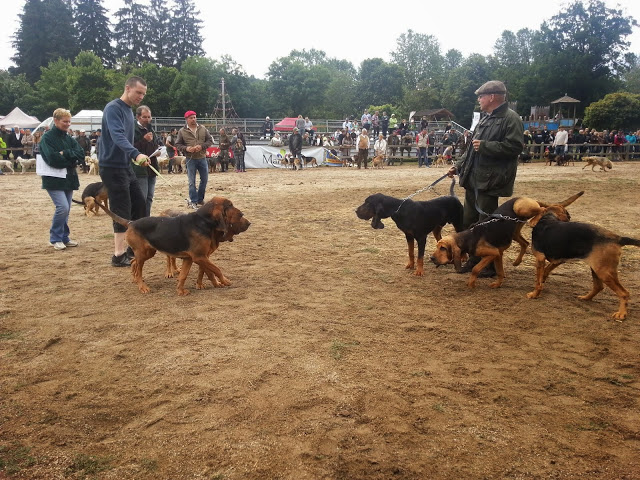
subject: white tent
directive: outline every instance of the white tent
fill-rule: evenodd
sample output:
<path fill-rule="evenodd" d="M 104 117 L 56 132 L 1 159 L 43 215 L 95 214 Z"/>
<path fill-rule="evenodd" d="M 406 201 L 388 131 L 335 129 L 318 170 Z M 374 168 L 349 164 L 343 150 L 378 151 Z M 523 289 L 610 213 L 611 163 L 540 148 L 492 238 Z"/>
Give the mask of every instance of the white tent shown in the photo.
<path fill-rule="evenodd" d="M 35 117 L 30 116 L 24 113 L 21 109 L 17 107 L 6 116 L 0 120 L 0 125 L 3 125 L 7 127 L 13 127 L 17 125 L 21 128 L 33 128 L 37 127 L 41 122 Z"/>
<path fill-rule="evenodd" d="M 82 110 L 72 117 L 71 123 L 71 127 L 74 131 L 79 129 L 83 129 L 87 131 L 87 132 L 94 131 L 101 127 L 103 112 L 100 110 Z"/>

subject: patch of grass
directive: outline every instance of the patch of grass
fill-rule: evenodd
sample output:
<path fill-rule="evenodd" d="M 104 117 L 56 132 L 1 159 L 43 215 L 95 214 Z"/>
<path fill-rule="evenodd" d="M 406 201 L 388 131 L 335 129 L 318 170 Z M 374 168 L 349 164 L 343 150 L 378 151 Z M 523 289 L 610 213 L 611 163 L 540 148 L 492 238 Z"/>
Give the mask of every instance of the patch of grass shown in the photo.
<path fill-rule="evenodd" d="M 149 472 L 151 472 L 155 471 L 159 468 L 158 461 L 155 459 L 143 458 L 140 460 L 140 464 L 143 469 Z"/>
<path fill-rule="evenodd" d="M 344 342 L 335 340 L 331 345 L 330 350 L 331 355 L 334 359 L 339 360 L 343 358 L 347 349 L 359 345 L 359 342 L 356 341 L 352 342 Z"/>
<path fill-rule="evenodd" d="M 438 404 L 434 404 L 432 407 L 434 410 L 439 412 L 444 413 L 445 411 L 444 405 L 440 403 L 436 403 Z"/>
<path fill-rule="evenodd" d="M 7 331 L 5 332 L 1 332 L 0 335 L 0 341 L 9 340 L 19 338 L 19 332 L 11 331 Z"/>
<path fill-rule="evenodd" d="M 111 457 L 101 457 L 83 454 L 77 454 L 74 458 L 72 463 L 67 468 L 65 471 L 66 474 L 70 474 L 79 473 L 83 475 L 93 475 L 112 468 L 110 464 L 111 460 Z"/>
<path fill-rule="evenodd" d="M 22 469 L 30 467 L 36 464 L 36 459 L 30 454 L 31 448 L 15 442 L 8 445 L 0 445 L 0 471 L 3 471 L 10 475 L 13 475 L 21 471 Z"/>
<path fill-rule="evenodd" d="M 366 247 L 366 248 L 359 250 L 359 252 L 366 253 L 378 254 L 381 251 L 377 248 L 371 247 Z"/>
<path fill-rule="evenodd" d="M 606 430 L 610 426 L 606 422 L 590 420 L 587 424 L 572 424 L 567 426 L 568 430 L 575 431 L 584 431 L 597 432 Z"/>

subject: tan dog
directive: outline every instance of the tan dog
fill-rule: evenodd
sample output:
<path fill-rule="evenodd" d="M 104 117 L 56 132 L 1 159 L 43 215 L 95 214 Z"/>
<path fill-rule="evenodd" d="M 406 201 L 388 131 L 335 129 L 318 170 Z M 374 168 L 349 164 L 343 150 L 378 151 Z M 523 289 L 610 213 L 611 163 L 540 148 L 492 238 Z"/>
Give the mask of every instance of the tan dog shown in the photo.
<path fill-rule="evenodd" d="M 435 160 L 434 162 L 434 166 L 437 167 L 445 167 L 447 163 L 447 162 L 446 158 L 442 155 L 438 155 Z"/>
<path fill-rule="evenodd" d="M 292 161 L 293 169 L 296 170 L 300 169 L 301 162 L 300 158 L 295 157 Z"/>
<path fill-rule="evenodd" d="M 162 172 L 163 172 L 163 168 L 168 168 L 169 160 L 169 158 L 168 157 L 158 158 L 159 171 Z"/>
<path fill-rule="evenodd" d="M 583 160 L 587 162 L 583 169 L 591 165 L 592 167 L 592 171 L 594 171 L 595 166 L 600 166 L 600 171 L 606 171 L 606 169 L 612 169 L 613 165 L 611 161 L 605 157 L 589 156 L 591 157 L 583 157 Z"/>
<path fill-rule="evenodd" d="M 26 173 L 27 170 L 32 167 L 35 167 L 36 162 L 36 158 L 23 159 L 20 155 L 17 159 L 21 166 L 22 172 L 22 174 Z"/>
<path fill-rule="evenodd" d="M 372 162 L 373 168 L 384 168 L 384 155 L 380 155 L 373 157 Z"/>
<path fill-rule="evenodd" d="M 97 175 L 99 171 L 99 162 L 97 158 L 92 157 L 88 157 L 87 156 L 86 161 L 89 166 L 89 170 L 88 174 L 93 175 Z"/>
<path fill-rule="evenodd" d="M 4 169 L 8 169 L 12 174 L 15 173 L 13 167 L 12 162 L 8 160 L 0 160 L 0 170 Z"/>

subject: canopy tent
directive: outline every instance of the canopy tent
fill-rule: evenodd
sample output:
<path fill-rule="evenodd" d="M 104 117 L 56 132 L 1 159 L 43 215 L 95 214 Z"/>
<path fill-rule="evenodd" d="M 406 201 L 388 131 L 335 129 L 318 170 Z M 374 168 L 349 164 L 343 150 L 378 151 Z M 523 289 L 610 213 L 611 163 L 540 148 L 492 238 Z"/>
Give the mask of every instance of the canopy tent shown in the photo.
<path fill-rule="evenodd" d="M 74 131 L 80 129 L 88 131 L 94 131 L 101 127 L 102 121 L 103 112 L 100 110 L 81 110 L 71 118 L 71 127 Z"/>
<path fill-rule="evenodd" d="M 24 113 L 19 107 L 15 107 L 10 113 L 0 120 L 0 126 L 13 127 L 17 126 L 21 128 L 34 128 L 38 126 L 40 122 L 36 117 L 30 116 Z"/>
<path fill-rule="evenodd" d="M 295 126 L 297 118 L 298 117 L 286 117 L 281 121 L 276 124 L 275 123 L 274 130 L 279 131 L 291 132 Z"/>

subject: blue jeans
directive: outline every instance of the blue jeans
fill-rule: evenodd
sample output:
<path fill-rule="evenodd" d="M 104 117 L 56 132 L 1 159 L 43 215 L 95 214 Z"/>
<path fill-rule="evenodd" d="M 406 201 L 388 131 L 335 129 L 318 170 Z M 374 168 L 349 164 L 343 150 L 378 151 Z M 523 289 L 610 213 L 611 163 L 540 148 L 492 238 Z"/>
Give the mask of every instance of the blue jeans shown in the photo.
<path fill-rule="evenodd" d="M 195 203 L 204 202 L 205 192 L 208 179 L 208 162 L 206 158 L 199 159 L 187 158 L 186 163 L 190 202 Z M 200 181 L 197 191 L 195 183 L 197 171 L 200 175 Z"/>
<path fill-rule="evenodd" d="M 47 190 L 47 192 L 51 198 L 55 206 L 55 210 L 50 231 L 50 243 L 60 242 L 67 243 L 69 240 L 69 232 L 68 221 L 72 200 L 72 190 Z"/>
<path fill-rule="evenodd" d="M 427 154 L 427 147 L 419 147 L 418 166 L 420 167 L 423 163 L 426 167 L 428 165 Z"/>
<path fill-rule="evenodd" d="M 144 198 L 146 202 L 146 208 L 146 216 L 150 216 L 151 207 L 153 200 L 155 189 L 157 177 L 155 176 L 147 176 L 145 177 L 138 177 L 138 182 Z"/>

